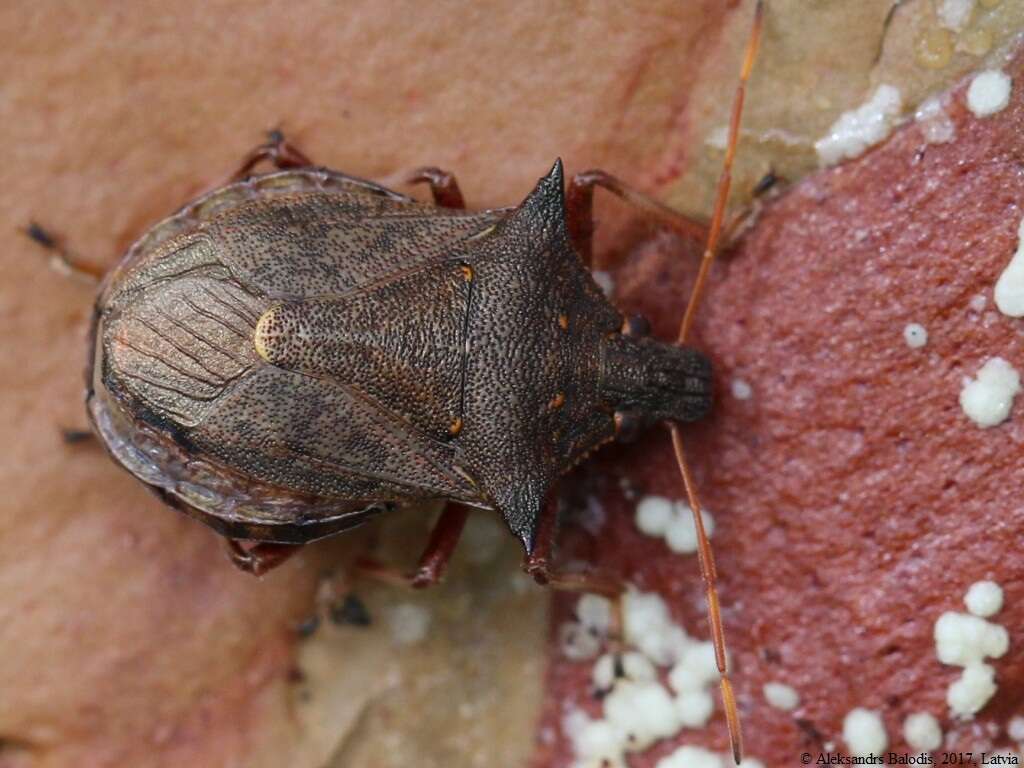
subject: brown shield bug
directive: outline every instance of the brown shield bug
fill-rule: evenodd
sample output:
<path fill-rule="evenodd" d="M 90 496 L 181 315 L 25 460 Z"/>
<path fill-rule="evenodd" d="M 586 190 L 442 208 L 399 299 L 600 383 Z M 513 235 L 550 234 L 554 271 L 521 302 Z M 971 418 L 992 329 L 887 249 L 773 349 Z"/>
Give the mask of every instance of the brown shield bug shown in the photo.
<path fill-rule="evenodd" d="M 701 268 L 675 344 L 651 339 L 637 320 L 625 319 L 605 297 L 588 272 L 594 187 L 601 186 L 673 227 L 703 234 L 705 229 L 598 170 L 576 175 L 565 188 L 560 160 L 518 207 L 467 213 L 454 177 L 436 169 L 420 169 L 408 180 L 430 184 L 434 203 L 422 203 L 374 183 L 316 166 L 278 134 L 249 154 L 229 183 L 195 200 L 145 234 L 102 281 L 91 324 L 86 403 L 92 426 L 114 459 L 168 502 L 228 537 L 236 565 L 262 573 L 305 543 L 342 531 L 396 505 L 431 499 L 449 500 L 411 582 L 419 586 L 437 581 L 458 539 L 470 506 L 498 511 L 525 547 L 525 569 L 543 583 L 619 596 L 622 580 L 596 574 L 561 574 L 549 565 L 558 512 L 549 492 L 559 476 L 603 444 L 654 421 L 667 421 L 695 523 L 722 688 L 737 763 L 742 746 L 726 664 L 713 561 L 677 424 L 701 419 L 711 407 L 711 365 L 700 352 L 684 346 L 721 233 L 745 87 L 764 15 L 759 3 L 733 108 L 728 148 Z M 28 233 L 45 247 L 59 247 L 45 231 L 33 226 Z M 265 160 L 278 171 L 249 176 Z"/>

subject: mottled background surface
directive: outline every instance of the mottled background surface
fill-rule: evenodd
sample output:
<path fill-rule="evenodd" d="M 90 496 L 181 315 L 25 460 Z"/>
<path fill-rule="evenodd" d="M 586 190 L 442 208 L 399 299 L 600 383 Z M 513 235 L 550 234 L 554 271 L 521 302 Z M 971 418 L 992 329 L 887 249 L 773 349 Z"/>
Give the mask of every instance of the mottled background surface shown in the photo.
<path fill-rule="evenodd" d="M 590 665 L 566 662 L 548 636 L 573 604 L 529 586 L 517 573 L 515 544 L 486 515 L 476 519 L 447 584 L 427 595 L 352 583 L 373 616 L 371 628 L 330 627 L 301 642 L 294 627 L 312 611 L 318 577 L 370 546 L 393 559 L 414 558 L 430 512 L 410 512 L 341 540 L 323 543 L 259 582 L 231 569 L 211 532 L 160 505 L 92 445 L 62 445 L 58 426 L 82 427 L 81 372 L 91 289 L 57 275 L 17 230 L 33 217 L 55 229 L 96 265 L 108 265 L 148 225 L 228 173 L 267 128 L 281 126 L 317 162 L 385 182 L 424 162 L 454 170 L 472 207 L 518 201 L 558 155 L 572 171 L 602 166 L 686 210 L 706 215 L 721 154 L 708 140 L 724 123 L 752 8 L 713 1 L 634 3 L 276 3 L 70 3 L 13 1 L 0 6 L 0 136 L 7 151 L 0 205 L 4 273 L 0 294 L 4 341 L 0 523 L 0 766 L 421 766 L 567 765 L 570 749 L 559 727 L 567 707 L 595 708 L 584 686 Z M 933 710 L 961 748 L 1008 745 L 1004 724 L 1023 696 L 1020 417 L 984 433 L 965 420 L 956 402 L 961 378 L 995 353 L 1024 366 L 1019 323 L 968 303 L 990 288 L 1014 248 L 1024 192 L 1020 156 L 1023 111 L 1019 87 L 1009 110 L 980 122 L 954 104 L 957 141 L 927 148 L 913 124 L 861 161 L 815 176 L 773 201 L 717 277 L 698 335 L 720 370 L 720 408 L 691 440 L 697 474 L 716 517 L 723 600 L 750 752 L 768 765 L 792 765 L 798 752 L 838 738 L 844 713 L 856 705 L 881 710 L 895 747 L 905 713 Z M 900 87 L 907 110 L 981 64 L 981 56 L 944 47 L 930 0 L 852 2 L 771 2 L 735 176 L 738 202 L 770 167 L 792 183 L 816 167 L 813 142 L 883 81 Z M 576 524 L 566 528 L 565 554 L 597 560 L 666 597 L 691 634 L 706 637 L 695 562 L 636 532 L 618 481 L 678 496 L 665 438 L 657 434 L 606 454 L 567 482 L 599 502 L 606 521 L 595 537 Z M 1001 691 L 974 725 L 949 722 L 941 699 L 955 672 L 935 660 L 930 631 L 939 612 L 958 609 L 965 586 L 986 576 L 1006 587 L 1011 652 L 995 664 Z M 666 336 L 682 308 L 694 247 L 624 222 L 621 207 L 602 201 L 602 266 L 612 273 L 622 305 L 645 310 Z M 1007 0 L 975 11 L 995 50 L 1021 26 L 1022 3 Z M 769 678 L 786 681 L 803 695 L 794 714 L 767 707 L 760 686 Z M 676 740 L 725 749 L 724 727 L 719 714 L 709 727 Z M 926 324 L 932 339 L 922 351 L 906 348 L 901 333 L 907 321 Z M 430 623 L 422 640 L 394 630 L 410 608 Z M 729 381 L 740 375 L 753 386 L 749 402 L 729 399 Z M 651 765 L 673 745 L 662 744 L 630 765 Z"/>

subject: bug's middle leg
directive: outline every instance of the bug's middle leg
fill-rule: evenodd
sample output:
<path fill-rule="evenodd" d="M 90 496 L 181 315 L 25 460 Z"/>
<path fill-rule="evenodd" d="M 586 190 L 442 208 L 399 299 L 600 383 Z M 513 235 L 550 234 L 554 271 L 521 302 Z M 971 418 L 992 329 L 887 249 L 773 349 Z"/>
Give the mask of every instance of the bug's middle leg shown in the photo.
<path fill-rule="evenodd" d="M 455 209 L 464 209 L 465 205 L 463 197 L 455 176 L 451 173 L 435 167 L 422 167 L 413 171 L 404 179 L 407 184 L 428 183 L 436 205 L 443 207 Z"/>
<path fill-rule="evenodd" d="M 267 542 L 259 542 L 247 548 L 243 546 L 239 540 L 229 538 L 225 540 L 228 557 L 235 566 L 241 570 L 257 576 L 261 576 L 279 566 L 299 551 L 303 545 L 278 544 Z"/>
<path fill-rule="evenodd" d="M 277 168 L 282 170 L 314 166 L 315 164 L 311 159 L 286 140 L 282 131 L 276 129 L 268 132 L 267 141 L 248 152 L 241 162 L 238 168 L 229 178 L 229 183 L 239 181 L 247 177 L 256 166 L 263 162 L 269 162 Z"/>

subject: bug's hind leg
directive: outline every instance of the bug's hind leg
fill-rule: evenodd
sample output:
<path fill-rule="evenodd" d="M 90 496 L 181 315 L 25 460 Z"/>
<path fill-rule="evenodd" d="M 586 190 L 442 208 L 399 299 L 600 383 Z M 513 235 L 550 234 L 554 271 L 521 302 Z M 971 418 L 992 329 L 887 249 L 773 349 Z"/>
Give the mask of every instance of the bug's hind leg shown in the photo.
<path fill-rule="evenodd" d="M 267 141 L 251 150 L 243 159 L 238 168 L 229 178 L 229 183 L 239 181 L 247 177 L 257 165 L 263 162 L 269 162 L 277 168 L 283 170 L 294 168 L 310 167 L 316 165 L 311 159 L 286 140 L 282 131 L 276 129 L 268 132 Z"/>
<path fill-rule="evenodd" d="M 356 567 L 360 574 L 380 581 L 404 587 L 423 588 L 437 584 L 443 576 L 449 561 L 460 538 L 470 509 L 462 504 L 449 502 L 435 524 L 424 550 L 415 569 L 408 573 L 369 557 L 363 557 L 358 560 Z"/>
<path fill-rule="evenodd" d="M 66 247 L 62 238 L 35 222 L 31 222 L 23 231 L 26 236 L 47 250 L 51 255 L 51 261 L 54 268 L 64 274 L 94 285 L 100 281 L 104 275 L 105 269 L 83 259 Z"/>
<path fill-rule="evenodd" d="M 570 181 L 566 194 L 566 207 L 567 223 L 571 239 L 578 252 L 588 266 L 592 263 L 592 236 L 594 231 L 593 196 L 595 187 L 604 188 L 646 214 L 687 237 L 702 242 L 707 239 L 708 229 L 707 224 L 687 216 L 665 205 L 651 197 L 631 187 L 612 175 L 598 169 L 575 174 Z"/>
<path fill-rule="evenodd" d="M 228 557 L 235 566 L 241 570 L 257 576 L 261 576 L 279 566 L 299 551 L 303 545 L 294 545 L 260 542 L 248 547 L 243 546 L 239 539 L 225 539 Z"/>
<path fill-rule="evenodd" d="M 428 183 L 430 188 L 434 202 L 438 206 L 455 209 L 465 209 L 464 199 L 455 176 L 451 173 L 435 167 L 422 167 L 413 171 L 405 178 L 405 182 L 409 184 Z"/>

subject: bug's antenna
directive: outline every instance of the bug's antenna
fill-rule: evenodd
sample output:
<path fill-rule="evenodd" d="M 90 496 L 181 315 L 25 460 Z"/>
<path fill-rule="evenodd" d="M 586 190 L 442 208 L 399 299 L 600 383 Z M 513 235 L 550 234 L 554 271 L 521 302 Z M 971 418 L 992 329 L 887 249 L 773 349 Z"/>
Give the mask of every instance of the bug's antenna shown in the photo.
<path fill-rule="evenodd" d="M 677 424 L 670 422 L 669 427 L 676 459 L 692 512 L 697 535 L 700 569 L 706 592 L 709 620 L 717 665 L 720 675 L 721 694 L 729 732 L 733 756 L 737 766 L 742 760 L 743 748 L 741 728 L 736 703 L 728 670 L 725 642 L 716 583 L 717 577 L 712 550 L 704 525 L 696 487 L 686 460 L 681 432 Z M 726 154 L 718 184 L 713 215 L 707 242 L 697 277 L 678 334 L 678 343 L 683 344 L 690 329 L 703 292 L 709 269 L 716 256 L 731 180 L 731 170 L 738 142 L 739 128 L 746 86 L 757 50 L 763 24 L 764 0 L 758 0 L 739 81 L 733 103 Z"/>
<path fill-rule="evenodd" d="M 714 211 L 706 245 L 697 277 L 678 334 L 677 341 L 681 344 L 685 341 L 694 319 L 696 311 L 701 299 L 709 270 L 716 256 L 731 180 L 731 171 L 738 142 L 740 121 L 746 88 L 758 47 L 763 24 L 764 8 L 764 0 L 758 0 L 756 7 L 751 33 L 748 40 L 743 65 L 734 98 L 729 130 L 727 149 L 717 188 Z"/>

